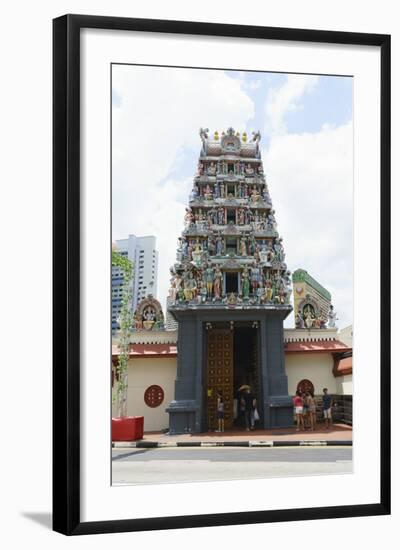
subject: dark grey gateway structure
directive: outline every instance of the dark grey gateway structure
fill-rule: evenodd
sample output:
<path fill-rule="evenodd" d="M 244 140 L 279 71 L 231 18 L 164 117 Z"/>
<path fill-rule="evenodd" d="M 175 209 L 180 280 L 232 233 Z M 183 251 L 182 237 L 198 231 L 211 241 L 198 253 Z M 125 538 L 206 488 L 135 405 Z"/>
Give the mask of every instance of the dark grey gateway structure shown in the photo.
<path fill-rule="evenodd" d="M 257 400 L 260 417 L 259 426 L 265 428 L 285 427 L 293 424 L 292 402 L 288 392 L 283 340 L 283 322 L 292 309 L 290 302 L 290 273 L 287 269 L 282 241 L 278 231 L 271 199 L 265 177 L 259 147 L 260 133 L 254 131 L 250 141 L 246 133 L 240 134 L 230 127 L 225 133 L 210 136 L 208 129 L 200 129 L 202 144 L 198 167 L 185 216 L 185 227 L 179 239 L 176 262 L 171 269 L 171 284 L 168 309 L 178 323 L 178 363 L 175 387 L 175 398 L 168 406 L 170 434 L 193 433 L 216 429 L 216 394 L 221 390 L 225 403 L 225 429 L 232 427 L 239 421 L 240 389 L 249 385 Z"/>

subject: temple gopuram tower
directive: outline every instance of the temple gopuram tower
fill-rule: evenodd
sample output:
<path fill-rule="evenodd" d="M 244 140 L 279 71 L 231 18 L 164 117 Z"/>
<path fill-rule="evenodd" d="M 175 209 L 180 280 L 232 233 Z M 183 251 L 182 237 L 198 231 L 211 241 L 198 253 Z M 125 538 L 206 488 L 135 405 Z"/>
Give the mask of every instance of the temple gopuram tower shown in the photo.
<path fill-rule="evenodd" d="M 185 216 L 183 232 L 179 238 L 176 262 L 170 271 L 171 281 L 168 310 L 178 323 L 178 363 L 174 399 L 167 408 L 171 434 L 206 431 L 216 429 L 216 393 L 221 390 L 225 401 L 225 429 L 235 425 L 240 388 L 248 384 L 257 400 L 260 417 L 259 428 L 290 427 L 293 423 L 292 401 L 288 394 L 283 342 L 283 322 L 292 309 L 290 302 L 290 273 L 287 269 L 282 239 L 278 233 L 275 215 L 265 176 L 259 147 L 260 133 L 254 131 L 251 140 L 230 128 L 220 136 L 217 131 L 210 137 L 207 129 L 200 129 L 202 145 L 198 166 Z"/>

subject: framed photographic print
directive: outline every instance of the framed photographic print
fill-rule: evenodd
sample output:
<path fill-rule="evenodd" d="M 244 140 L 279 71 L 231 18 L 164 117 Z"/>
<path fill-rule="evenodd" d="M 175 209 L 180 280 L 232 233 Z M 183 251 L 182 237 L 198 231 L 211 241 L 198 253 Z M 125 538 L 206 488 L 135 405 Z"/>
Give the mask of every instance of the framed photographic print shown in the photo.
<path fill-rule="evenodd" d="M 54 19 L 54 428 L 53 529 L 68 535 L 390 514 L 390 36 L 354 33 L 74 15 Z"/>

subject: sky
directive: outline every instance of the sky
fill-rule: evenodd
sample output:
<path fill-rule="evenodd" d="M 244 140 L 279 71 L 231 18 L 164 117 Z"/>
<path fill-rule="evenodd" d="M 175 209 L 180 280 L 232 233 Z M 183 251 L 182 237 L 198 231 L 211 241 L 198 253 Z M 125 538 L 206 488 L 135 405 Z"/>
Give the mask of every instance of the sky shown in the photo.
<path fill-rule="evenodd" d="M 338 317 L 337 325 L 342 328 L 353 323 L 353 174 L 352 77 L 346 77 L 124 65 L 112 65 L 112 240 L 125 238 L 130 234 L 156 236 L 159 259 L 157 296 L 164 309 L 169 286 L 169 267 L 175 263 L 177 240 L 183 229 L 183 218 L 197 165 L 201 146 L 199 127 L 209 128 L 211 137 L 216 129 L 220 133 L 230 127 L 251 136 L 252 131 L 259 130 L 262 136 L 260 145 L 264 169 L 277 220 L 279 233 L 283 238 L 288 268 L 292 272 L 299 268 L 304 269 L 329 291 Z M 293 313 L 284 324 L 288 327 L 294 326 Z"/>

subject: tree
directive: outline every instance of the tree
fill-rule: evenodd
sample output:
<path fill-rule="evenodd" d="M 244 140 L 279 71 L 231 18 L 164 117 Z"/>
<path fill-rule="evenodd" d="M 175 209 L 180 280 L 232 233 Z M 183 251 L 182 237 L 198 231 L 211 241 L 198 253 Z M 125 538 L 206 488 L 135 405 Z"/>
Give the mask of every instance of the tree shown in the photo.
<path fill-rule="evenodd" d="M 121 302 L 119 339 L 118 344 L 119 354 L 115 380 L 113 390 L 113 402 L 117 402 L 116 403 L 118 417 L 127 417 L 127 399 L 128 377 L 129 350 L 132 321 L 131 303 L 132 297 L 133 262 L 126 257 L 122 256 L 117 250 L 112 250 L 112 265 L 120 267 L 123 273 L 122 298 Z"/>

